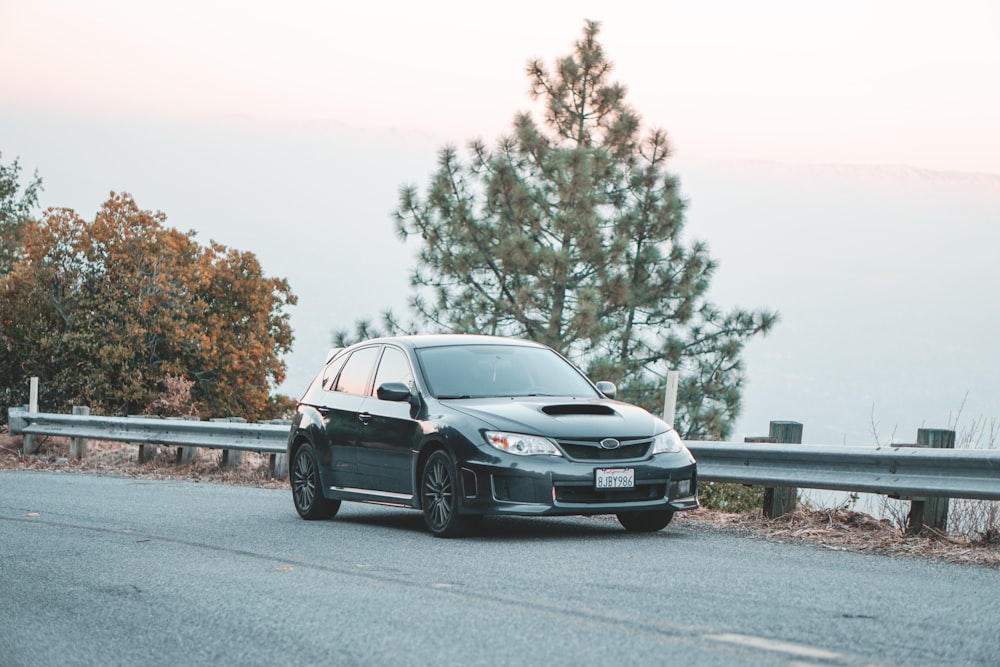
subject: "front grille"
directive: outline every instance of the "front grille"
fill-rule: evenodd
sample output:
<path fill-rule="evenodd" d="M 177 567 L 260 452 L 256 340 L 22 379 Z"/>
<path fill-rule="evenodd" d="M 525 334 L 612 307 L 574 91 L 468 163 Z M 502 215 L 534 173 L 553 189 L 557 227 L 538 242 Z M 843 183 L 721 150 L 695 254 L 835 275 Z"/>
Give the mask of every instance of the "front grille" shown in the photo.
<path fill-rule="evenodd" d="M 597 490 L 590 486 L 565 486 L 557 484 L 554 488 L 556 501 L 564 503 L 606 503 L 652 501 L 664 499 L 666 491 L 666 483 L 652 483 L 650 484 L 637 484 L 635 488 L 631 489 Z"/>
<path fill-rule="evenodd" d="M 604 449 L 598 441 L 557 441 L 560 448 L 572 459 L 583 461 L 599 461 L 618 460 L 641 459 L 646 457 L 651 445 L 651 440 L 635 441 L 622 442 L 621 446 L 615 449 Z"/>

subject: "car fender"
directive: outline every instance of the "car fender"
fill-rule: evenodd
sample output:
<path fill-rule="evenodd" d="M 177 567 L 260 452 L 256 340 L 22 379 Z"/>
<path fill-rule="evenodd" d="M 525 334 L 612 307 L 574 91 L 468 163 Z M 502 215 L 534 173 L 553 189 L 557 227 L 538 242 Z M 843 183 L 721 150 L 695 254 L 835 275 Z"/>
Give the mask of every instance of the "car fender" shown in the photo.
<path fill-rule="evenodd" d="M 287 447 L 289 466 L 292 463 L 295 451 L 301 442 L 307 442 L 312 446 L 319 463 L 318 472 L 325 496 L 329 481 L 326 477 L 325 471 L 330 461 L 330 449 L 328 444 L 321 414 L 314 407 L 307 405 L 299 405 L 291 426 Z"/>
<path fill-rule="evenodd" d="M 412 469 L 415 506 L 419 508 L 422 504 L 420 496 L 420 477 L 425 462 L 432 452 L 440 449 L 447 452 L 459 473 L 462 486 L 461 498 L 465 498 L 465 476 L 463 472 L 463 462 L 471 460 L 490 460 L 485 451 L 473 444 L 482 435 L 476 430 L 465 416 L 446 422 L 433 419 L 424 422 L 424 431 L 413 453 Z"/>

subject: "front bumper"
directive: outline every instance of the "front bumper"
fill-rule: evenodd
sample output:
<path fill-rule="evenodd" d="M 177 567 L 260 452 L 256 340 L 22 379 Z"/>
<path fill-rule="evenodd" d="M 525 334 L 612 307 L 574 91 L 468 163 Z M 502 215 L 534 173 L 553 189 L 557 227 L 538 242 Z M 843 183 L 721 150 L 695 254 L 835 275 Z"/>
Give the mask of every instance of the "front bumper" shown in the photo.
<path fill-rule="evenodd" d="M 696 465 L 687 452 L 661 454 L 640 461 L 588 462 L 572 461 L 556 457 L 529 456 L 519 457 L 508 455 L 495 462 L 473 460 L 461 462 L 458 467 L 463 480 L 463 514 L 535 516 L 612 514 L 620 512 L 650 510 L 684 511 L 698 508 Z M 601 490 L 595 488 L 595 471 L 599 468 L 634 468 L 635 487 L 631 489 Z"/>

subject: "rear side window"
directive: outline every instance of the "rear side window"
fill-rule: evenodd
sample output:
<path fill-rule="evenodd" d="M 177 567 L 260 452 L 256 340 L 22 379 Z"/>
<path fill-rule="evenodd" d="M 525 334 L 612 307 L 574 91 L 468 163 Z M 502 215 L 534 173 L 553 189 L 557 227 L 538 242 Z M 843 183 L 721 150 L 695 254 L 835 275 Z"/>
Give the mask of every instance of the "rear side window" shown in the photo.
<path fill-rule="evenodd" d="M 322 388 L 326 391 L 334 391 L 334 387 L 338 374 L 343 367 L 348 355 L 344 355 L 340 358 L 335 360 L 328 365 L 324 371 L 322 382 Z"/>
<path fill-rule="evenodd" d="M 388 382 L 401 382 L 413 389 L 413 376 L 409 362 L 405 354 L 397 348 L 391 347 L 386 347 L 379 365 L 374 385 L 375 390 L 382 384 Z"/>
<path fill-rule="evenodd" d="M 365 394 L 380 348 L 376 346 L 361 349 L 354 352 L 347 361 L 337 380 L 335 391 L 353 394 Z"/>

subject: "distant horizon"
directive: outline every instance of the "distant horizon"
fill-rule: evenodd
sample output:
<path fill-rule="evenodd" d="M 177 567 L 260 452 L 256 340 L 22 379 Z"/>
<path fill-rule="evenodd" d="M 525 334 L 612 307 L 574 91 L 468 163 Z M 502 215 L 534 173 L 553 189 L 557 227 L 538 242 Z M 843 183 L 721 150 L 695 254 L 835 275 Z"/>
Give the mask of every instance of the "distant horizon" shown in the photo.
<path fill-rule="evenodd" d="M 389 127 L 357 127 L 347 123 L 326 119 L 303 121 L 282 121 L 244 113 L 240 117 L 250 122 L 237 126 L 219 124 L 220 117 L 203 117 L 130 120 L 94 117 L 72 118 L 56 114 L 45 114 L 57 123 L 88 124 L 117 128 L 132 127 L 152 129 L 192 129 L 201 131 L 254 132 L 266 131 L 271 138 L 290 138 L 289 131 L 294 138 L 312 140 L 348 140 L 361 142 L 400 139 L 412 149 L 425 148 L 431 158 L 436 158 L 437 151 L 450 143 L 443 138 L 418 130 Z M 797 162 L 765 157 L 719 157 L 675 152 L 668 163 L 668 168 L 680 178 L 683 188 L 683 173 L 676 170 L 678 166 L 702 162 L 737 165 L 763 165 L 814 170 L 836 170 L 841 176 L 848 175 L 856 179 L 858 173 L 887 172 L 896 175 L 932 174 L 954 185 L 987 184 L 1000 190 L 1000 173 L 981 171 L 969 171 L 904 164 L 855 162 Z M 43 182 L 40 202 L 47 198 L 44 187 L 45 175 L 32 161 L 29 153 L 15 154 L 5 146 L 0 146 L 0 155 L 5 163 L 18 159 L 22 169 L 22 179 L 28 178 L 38 169 Z M 13 118 L 20 125 L 25 121 L 26 110 L 14 105 L 0 111 L 0 122 L 9 122 Z M 314 129 L 318 127 L 334 127 L 340 131 L 327 134 L 298 133 L 299 129 Z M 131 192 L 128 188 L 109 187 L 104 190 L 99 203 L 106 199 L 109 192 Z M 48 206 L 74 208 L 65 204 L 51 201 Z M 461 151 L 472 137 L 458 146 Z"/>

